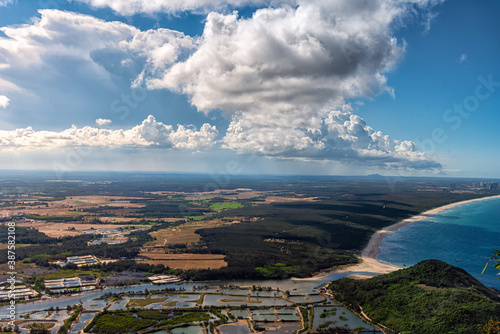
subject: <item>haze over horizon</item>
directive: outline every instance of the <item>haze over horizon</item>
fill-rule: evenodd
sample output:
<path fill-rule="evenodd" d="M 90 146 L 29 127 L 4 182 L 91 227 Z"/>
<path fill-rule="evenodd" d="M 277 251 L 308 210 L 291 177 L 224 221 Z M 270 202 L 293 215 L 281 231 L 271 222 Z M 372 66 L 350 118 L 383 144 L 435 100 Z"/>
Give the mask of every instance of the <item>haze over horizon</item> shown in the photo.
<path fill-rule="evenodd" d="M 80 0 L 28 1 L 0 0 L 0 169 L 42 169 L 60 172 L 84 170 L 143 171 L 248 174 L 293 174 L 430 176 L 500 178 L 500 158 L 496 144 L 500 142 L 499 121 L 500 83 L 498 1 L 390 0 L 359 1 L 279 0 L 273 1 L 219 0 L 152 1 L 142 0 Z"/>

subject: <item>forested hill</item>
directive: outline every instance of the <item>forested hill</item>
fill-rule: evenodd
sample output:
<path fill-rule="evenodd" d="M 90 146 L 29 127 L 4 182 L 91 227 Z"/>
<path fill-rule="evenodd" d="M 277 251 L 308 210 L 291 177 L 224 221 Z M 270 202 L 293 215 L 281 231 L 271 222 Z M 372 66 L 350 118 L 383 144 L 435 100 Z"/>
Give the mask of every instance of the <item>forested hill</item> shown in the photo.
<path fill-rule="evenodd" d="M 346 278 L 333 282 L 329 287 L 337 300 L 347 305 L 356 311 L 363 310 L 365 314 L 375 322 L 385 325 L 397 333 L 424 333 L 428 334 L 461 333 L 479 333 L 478 326 L 486 323 L 492 318 L 500 318 L 500 297 L 499 292 L 486 287 L 462 269 L 458 268 L 437 260 L 426 260 L 410 268 L 372 278 L 364 281 L 358 281 Z"/>

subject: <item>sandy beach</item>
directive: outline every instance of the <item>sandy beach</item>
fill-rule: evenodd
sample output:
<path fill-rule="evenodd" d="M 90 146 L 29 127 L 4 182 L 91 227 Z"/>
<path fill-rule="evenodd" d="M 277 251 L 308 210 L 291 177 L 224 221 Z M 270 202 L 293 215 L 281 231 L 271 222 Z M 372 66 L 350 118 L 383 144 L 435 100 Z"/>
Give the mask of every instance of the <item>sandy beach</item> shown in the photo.
<path fill-rule="evenodd" d="M 352 272 L 370 272 L 383 274 L 392 272 L 403 268 L 375 260 L 375 258 L 380 252 L 380 247 L 384 238 L 389 234 L 413 222 L 419 221 L 443 211 L 460 205 L 495 198 L 500 198 L 500 194 L 495 196 L 492 196 L 474 199 L 453 203 L 447 205 L 432 209 L 384 228 L 374 234 L 371 238 L 368 244 L 361 253 L 360 263 L 353 265 L 347 265 L 334 270 L 339 273 Z M 369 278 L 370 276 L 356 274 L 349 277 L 358 279 Z"/>

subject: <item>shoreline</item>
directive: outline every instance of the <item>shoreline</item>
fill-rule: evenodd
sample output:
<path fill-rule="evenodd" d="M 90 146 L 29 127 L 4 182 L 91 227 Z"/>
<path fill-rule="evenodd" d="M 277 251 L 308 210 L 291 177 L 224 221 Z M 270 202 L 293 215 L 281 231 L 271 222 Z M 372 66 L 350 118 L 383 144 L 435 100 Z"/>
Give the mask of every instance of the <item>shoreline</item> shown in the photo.
<path fill-rule="evenodd" d="M 352 265 L 347 265 L 333 270 L 332 273 L 363 272 L 367 272 L 381 274 L 385 274 L 402 269 L 404 268 L 397 266 L 382 262 L 376 259 L 376 256 L 381 253 L 380 247 L 384 238 L 403 227 L 415 222 L 420 221 L 448 209 L 465 204 L 491 199 L 500 198 L 500 195 L 493 195 L 495 196 L 490 196 L 478 198 L 452 203 L 429 210 L 409 218 L 405 219 L 394 224 L 383 228 L 373 234 L 367 246 L 363 249 L 359 258 L 360 263 Z M 350 278 L 361 279 L 371 278 L 371 276 L 359 274 L 352 274 Z"/>

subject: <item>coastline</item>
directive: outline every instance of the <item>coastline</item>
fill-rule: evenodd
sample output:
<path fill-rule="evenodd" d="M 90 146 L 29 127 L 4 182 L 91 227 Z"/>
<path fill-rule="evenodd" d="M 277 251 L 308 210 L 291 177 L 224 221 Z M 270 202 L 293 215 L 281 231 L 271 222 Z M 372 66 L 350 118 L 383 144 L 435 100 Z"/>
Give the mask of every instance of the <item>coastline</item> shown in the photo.
<path fill-rule="evenodd" d="M 403 227 L 415 222 L 420 221 L 445 210 L 469 203 L 491 199 L 500 198 L 500 195 L 495 195 L 457 202 L 446 205 L 429 210 L 386 227 L 374 233 L 366 247 L 363 250 L 359 259 L 360 263 L 352 265 L 348 265 L 332 270 L 336 273 L 357 272 L 367 272 L 381 274 L 385 274 L 402 269 L 404 268 L 375 260 L 377 255 L 380 253 L 380 247 L 384 238 L 391 233 L 396 231 Z M 359 274 L 350 275 L 351 278 L 360 279 L 370 278 L 371 276 Z"/>

